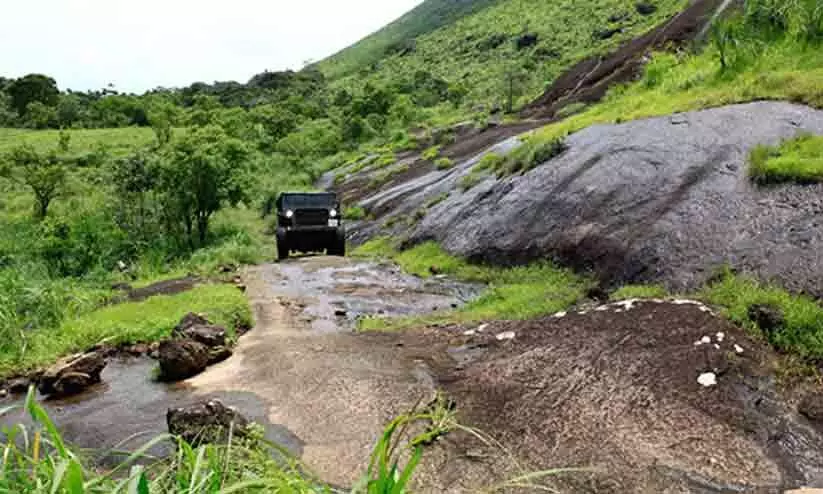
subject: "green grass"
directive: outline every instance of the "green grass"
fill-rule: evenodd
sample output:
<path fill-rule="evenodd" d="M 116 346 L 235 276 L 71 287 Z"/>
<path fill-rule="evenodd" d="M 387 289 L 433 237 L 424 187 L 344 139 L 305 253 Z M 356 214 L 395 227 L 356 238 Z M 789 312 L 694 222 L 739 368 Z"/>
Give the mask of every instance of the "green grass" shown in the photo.
<path fill-rule="evenodd" d="M 668 291 L 662 285 L 626 285 L 615 290 L 610 296 L 610 300 L 615 301 L 641 298 L 639 299 L 662 298 L 668 297 Z"/>
<path fill-rule="evenodd" d="M 65 130 L 71 136 L 69 154 L 81 154 L 93 151 L 102 146 L 113 156 L 118 157 L 126 155 L 135 149 L 151 144 L 156 140 L 152 128 L 136 127 L 107 129 L 87 129 Z M 60 130 L 29 130 L 0 128 L 0 154 L 4 153 L 14 147 L 24 144 L 30 145 L 41 151 L 56 150 L 59 139 Z"/>
<path fill-rule="evenodd" d="M 760 100 L 786 100 L 823 109 L 823 51 L 816 45 L 787 38 L 759 44 L 760 54 L 731 70 L 722 71 L 717 50 L 711 46 L 699 54 L 657 54 L 647 68 L 643 79 L 634 84 L 613 88 L 601 103 L 559 122 L 533 132 L 524 146 L 534 148 L 556 140 L 595 124 L 614 123 Z M 529 153 L 529 148 L 518 153 Z"/>
<path fill-rule="evenodd" d="M 156 341 L 170 335 L 172 329 L 187 312 L 205 313 L 214 322 L 230 329 L 242 324 L 251 325 L 251 314 L 245 295 L 232 285 L 212 284 L 197 287 L 190 291 L 170 296 L 156 296 L 141 302 L 132 302 L 109 306 L 63 322 L 58 328 L 37 330 L 26 335 L 25 351 L 22 356 L 0 355 L 0 375 L 7 375 L 18 371 L 37 368 L 52 363 L 61 357 L 78 351 L 82 351 L 104 341 L 112 344 Z"/>
<path fill-rule="evenodd" d="M 436 168 L 439 170 L 444 170 L 452 168 L 455 164 L 453 160 L 447 157 L 440 157 L 435 162 Z"/>
<path fill-rule="evenodd" d="M 366 217 L 366 213 L 365 209 L 361 206 L 355 205 L 346 208 L 343 213 L 343 218 L 349 220 L 355 221 L 364 219 Z"/>
<path fill-rule="evenodd" d="M 473 264 L 449 254 L 434 242 L 424 243 L 405 251 L 397 252 L 389 239 L 379 238 L 366 243 L 354 251 L 355 255 L 371 257 L 384 257 L 393 259 L 404 271 L 424 278 L 431 276 L 433 271 L 464 281 L 489 285 L 480 296 L 465 306 L 447 315 L 441 315 L 395 319 L 368 318 L 361 321 L 360 327 L 365 330 L 407 327 L 434 321 L 457 321 L 464 322 L 491 319 L 523 320 L 564 310 L 583 298 L 586 290 L 591 284 L 590 280 L 577 275 L 566 269 L 562 269 L 545 260 L 526 266 L 507 268 Z"/>
<path fill-rule="evenodd" d="M 823 137 L 806 134 L 783 142 L 778 146 L 758 146 L 750 153 L 750 178 L 761 185 L 791 182 L 798 183 L 816 183 L 823 182 Z"/>
<path fill-rule="evenodd" d="M 432 161 L 436 159 L 439 155 L 441 146 L 436 145 L 427 149 L 422 153 L 421 157 L 425 160 Z"/>
<path fill-rule="evenodd" d="M 726 274 L 720 281 L 705 288 L 698 296 L 713 305 L 721 306 L 724 315 L 734 322 L 762 336 L 778 349 L 805 358 L 818 359 L 823 358 L 823 307 L 810 297 L 794 295 L 779 287 L 766 285 L 749 277 Z M 770 335 L 763 334 L 748 317 L 748 309 L 753 304 L 772 304 L 783 310 L 786 325 Z"/>

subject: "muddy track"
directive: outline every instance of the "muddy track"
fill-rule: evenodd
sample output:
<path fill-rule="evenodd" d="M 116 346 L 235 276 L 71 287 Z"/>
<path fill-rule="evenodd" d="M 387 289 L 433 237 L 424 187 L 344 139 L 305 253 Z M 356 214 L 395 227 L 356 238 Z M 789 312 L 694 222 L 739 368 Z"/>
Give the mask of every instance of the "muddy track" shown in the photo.
<path fill-rule="evenodd" d="M 359 304 L 382 303 L 385 310 L 407 310 L 406 301 L 436 300 L 442 305 L 455 298 L 434 292 L 382 267 L 368 266 L 346 260 L 329 258 L 310 258 L 290 261 L 280 266 L 270 265 L 251 268 L 246 271 L 247 288 L 256 321 L 255 329 L 241 338 L 232 358 L 189 381 L 196 393 L 249 392 L 269 404 L 268 421 L 283 426 L 300 438 L 304 462 L 324 480 L 336 485 L 351 485 L 367 469 L 370 452 L 384 426 L 396 416 L 435 396 L 435 383 L 424 363 L 397 346 L 390 335 L 358 335 L 350 330 L 350 322 L 342 316 L 340 307 L 348 303 L 351 311 Z M 382 278 L 382 283 L 374 284 L 371 275 Z M 337 284 L 324 285 L 331 278 L 337 279 Z M 432 306 L 420 305 L 418 310 L 431 310 Z"/>

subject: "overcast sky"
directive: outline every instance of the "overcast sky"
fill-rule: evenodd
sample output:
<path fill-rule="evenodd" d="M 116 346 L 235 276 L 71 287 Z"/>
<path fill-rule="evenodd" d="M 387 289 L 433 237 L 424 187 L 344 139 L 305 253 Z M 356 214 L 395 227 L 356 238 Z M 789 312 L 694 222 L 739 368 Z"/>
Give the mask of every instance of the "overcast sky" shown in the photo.
<path fill-rule="evenodd" d="M 0 76 L 15 77 L 35 72 L 48 74 L 56 79 L 61 89 L 87 90 L 101 88 L 112 82 L 118 90 L 139 92 L 159 86 L 183 86 L 196 81 L 235 80 L 243 82 L 261 71 L 301 68 L 303 61 L 321 59 L 369 34 L 414 7 L 422 0 L 4 0 L 0 18 Z"/>

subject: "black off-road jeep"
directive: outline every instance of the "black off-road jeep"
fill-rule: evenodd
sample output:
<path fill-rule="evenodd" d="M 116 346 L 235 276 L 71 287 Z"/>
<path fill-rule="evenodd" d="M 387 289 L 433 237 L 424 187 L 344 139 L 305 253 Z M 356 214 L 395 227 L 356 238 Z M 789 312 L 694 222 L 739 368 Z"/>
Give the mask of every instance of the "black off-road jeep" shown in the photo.
<path fill-rule="evenodd" d="M 329 255 L 345 256 L 345 230 L 343 226 L 340 210 L 340 205 L 335 193 L 284 193 L 279 196 L 276 203 L 278 220 L 277 237 L 278 259 L 287 259 L 291 251 L 310 252 L 325 251 Z"/>

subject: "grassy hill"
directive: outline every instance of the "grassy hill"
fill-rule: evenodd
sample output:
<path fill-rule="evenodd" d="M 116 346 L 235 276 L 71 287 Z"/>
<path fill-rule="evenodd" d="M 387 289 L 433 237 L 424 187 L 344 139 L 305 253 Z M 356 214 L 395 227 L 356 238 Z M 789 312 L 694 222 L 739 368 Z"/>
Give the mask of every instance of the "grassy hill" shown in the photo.
<path fill-rule="evenodd" d="M 630 0 L 500 0 L 496 2 L 445 3 L 441 0 L 428 0 L 393 24 L 319 64 L 319 68 L 339 85 L 352 86 L 364 80 L 387 83 L 413 79 L 418 72 L 424 71 L 463 87 L 469 93 L 462 107 L 469 108 L 479 103 L 500 104 L 511 87 L 520 103 L 531 100 L 563 71 L 587 56 L 609 51 L 624 42 L 653 28 L 688 4 L 685 0 L 657 0 L 653 3 Z M 434 22 L 426 15 L 451 5 L 451 17 L 443 17 Z"/>
<path fill-rule="evenodd" d="M 414 45 L 413 40 L 420 36 L 427 34 L 443 26 L 453 23 L 461 18 L 479 11 L 499 0 L 427 0 L 398 19 L 357 43 L 320 62 L 319 67 L 327 76 L 338 78 L 348 75 L 381 59 L 388 53 L 401 51 Z"/>

